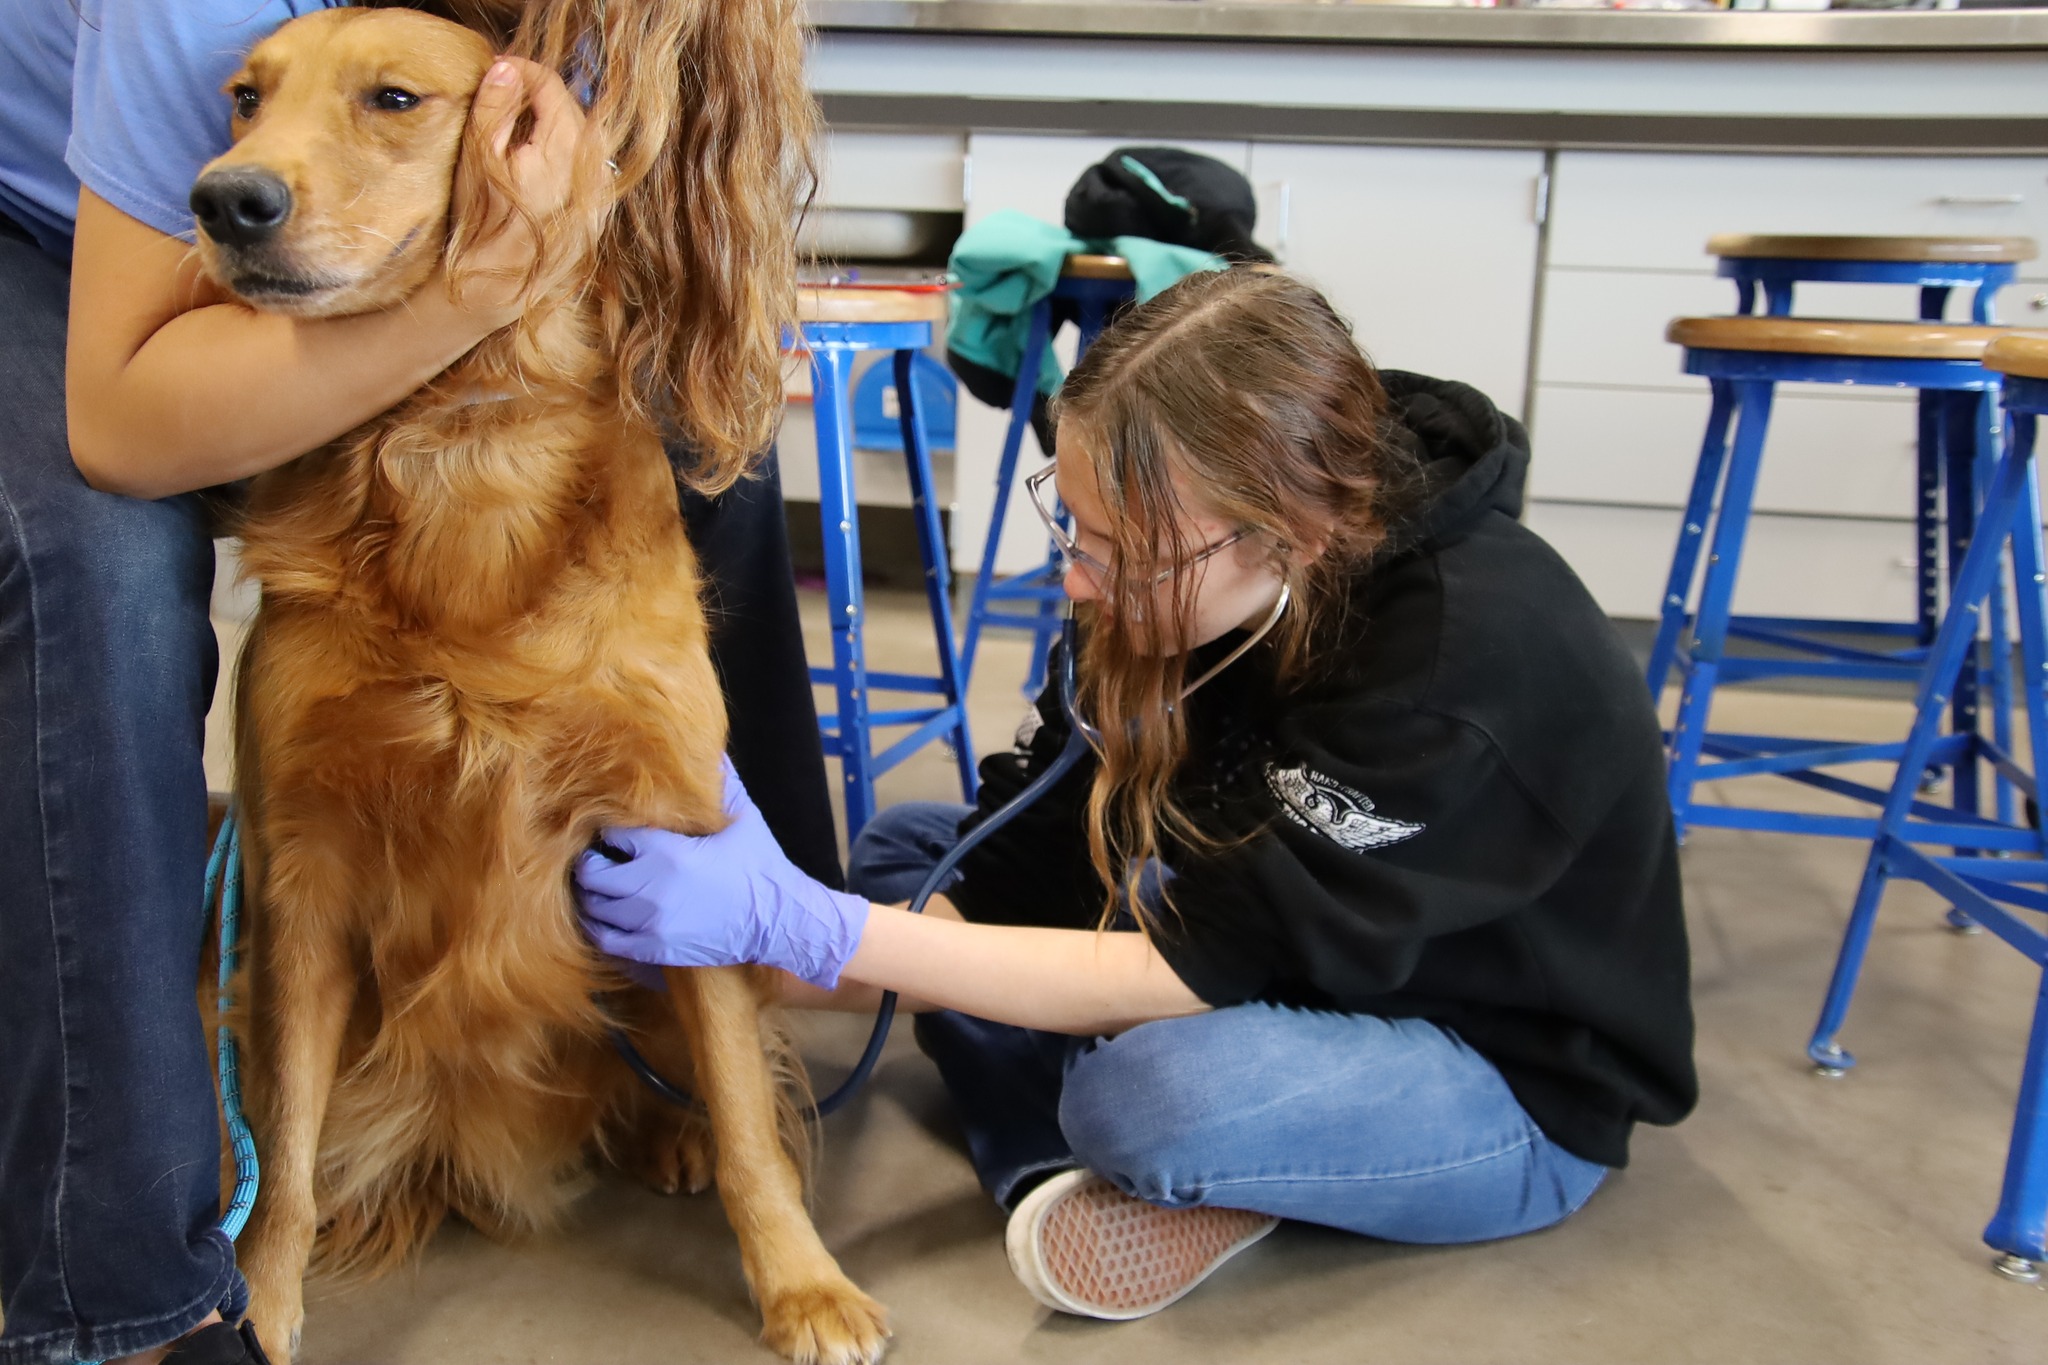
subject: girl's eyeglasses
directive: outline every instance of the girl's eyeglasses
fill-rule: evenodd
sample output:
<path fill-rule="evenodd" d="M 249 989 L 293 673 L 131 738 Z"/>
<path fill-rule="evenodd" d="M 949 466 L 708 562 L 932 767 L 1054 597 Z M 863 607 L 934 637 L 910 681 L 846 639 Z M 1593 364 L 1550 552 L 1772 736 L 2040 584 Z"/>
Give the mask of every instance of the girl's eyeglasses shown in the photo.
<path fill-rule="evenodd" d="M 1056 487 L 1052 484 L 1056 471 L 1056 462 L 1051 462 L 1025 479 L 1027 493 L 1053 544 L 1068 568 L 1079 566 L 1101 583 L 1109 581 L 1109 564 L 1079 547 L 1065 521 L 1058 504 Z M 1242 529 L 1200 549 L 1178 565 L 1159 571 L 1150 582 L 1155 587 L 1180 571 L 1190 568 L 1243 539 L 1250 532 Z"/>

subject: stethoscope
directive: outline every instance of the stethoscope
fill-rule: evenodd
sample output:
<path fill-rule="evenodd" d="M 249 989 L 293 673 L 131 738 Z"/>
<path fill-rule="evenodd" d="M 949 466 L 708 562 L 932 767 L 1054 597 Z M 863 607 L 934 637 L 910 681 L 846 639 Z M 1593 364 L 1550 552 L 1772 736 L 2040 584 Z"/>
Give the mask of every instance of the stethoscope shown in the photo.
<path fill-rule="evenodd" d="M 969 831 L 936 864 L 907 907 L 910 913 L 921 914 L 932 896 L 944 888 L 965 856 L 1042 797 L 1075 768 L 1085 754 L 1102 746 L 1101 731 L 1081 714 L 1078 702 L 1078 627 L 1069 602 L 1061 627 L 1059 695 L 1069 734 L 1059 754 L 1026 787 Z M 866 1046 L 847 1078 L 811 1108 L 813 1116 L 822 1118 L 840 1109 L 870 1078 L 891 1030 L 898 1005 L 897 992 L 884 992 Z M 1259 626 L 1224 657 L 1181 690 L 1176 706 L 1249 652 L 1275 628 L 1291 601 L 1291 586 L 1283 583 L 1276 601 Z M 695 1099 L 654 1070 L 620 1029 L 611 1029 L 612 1044 L 628 1065 L 655 1094 L 669 1103 L 688 1108 L 696 1107 Z"/>

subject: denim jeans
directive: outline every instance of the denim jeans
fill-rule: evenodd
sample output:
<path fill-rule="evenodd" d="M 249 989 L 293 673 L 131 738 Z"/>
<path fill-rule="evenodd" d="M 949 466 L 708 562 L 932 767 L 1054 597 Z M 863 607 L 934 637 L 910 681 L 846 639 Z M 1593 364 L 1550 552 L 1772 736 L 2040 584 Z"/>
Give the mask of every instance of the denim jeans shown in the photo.
<path fill-rule="evenodd" d="M 174 1337 L 242 1292 L 230 1244 L 217 1232 L 219 1136 L 209 1057 L 196 1006 L 206 819 L 202 743 L 218 658 L 208 607 L 214 564 L 211 527 L 198 494 L 150 502 L 92 491 L 70 460 L 62 385 L 68 274 L 34 246 L 0 235 L 0 623 L 0 884 L 0 1040 L 0 1276 L 6 1315 L 0 1362 L 59 1362 L 129 1354 Z"/>
<path fill-rule="evenodd" d="M 1085 1166 L 1135 1197 L 1172 1208 L 1209 1205 L 1252 1210 L 1404 1243 L 1463 1243 L 1513 1236 L 1555 1224 L 1582 1206 L 1607 1170 L 1557 1147 L 1529 1119 L 1495 1068 L 1452 1033 L 1426 1021 L 1306 1010 L 1254 1003 L 1141 1025 L 1110 1038 L 1073 1038 L 998 1024 L 946 1010 L 918 1016 L 917 1035 L 953 1098 L 978 1175 L 996 1200 L 1009 1208 L 1044 1172 Z M 853 890 L 883 903 L 907 900 L 948 846 L 966 806 L 912 802 L 884 811 L 865 827 L 851 851 L 848 879 Z"/>
<path fill-rule="evenodd" d="M 237 1314 L 244 1293 L 230 1244 L 218 1232 L 220 1139 L 209 1048 L 196 1011 L 206 819 L 202 740 L 218 664 L 209 613 L 214 529 L 200 494 L 146 501 L 92 491 L 69 459 L 63 379 L 68 281 L 66 269 L 0 223 L 0 888 L 0 1365 L 118 1357 L 174 1339 L 218 1306 Z M 838 860 L 777 490 L 771 477 L 711 503 L 685 501 L 710 588 L 715 662 L 735 707 L 731 753 L 785 847 L 812 875 L 837 880 Z"/>

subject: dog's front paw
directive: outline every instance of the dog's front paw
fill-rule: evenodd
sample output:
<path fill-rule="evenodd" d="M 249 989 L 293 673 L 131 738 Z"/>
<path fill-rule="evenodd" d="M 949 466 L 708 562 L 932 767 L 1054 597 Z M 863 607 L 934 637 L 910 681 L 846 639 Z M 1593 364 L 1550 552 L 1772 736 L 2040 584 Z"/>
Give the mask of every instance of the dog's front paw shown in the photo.
<path fill-rule="evenodd" d="M 886 1309 L 846 1280 L 804 1286 L 772 1297 L 763 1304 L 763 1342 L 800 1365 L 871 1365 L 881 1359 L 889 1336 Z"/>

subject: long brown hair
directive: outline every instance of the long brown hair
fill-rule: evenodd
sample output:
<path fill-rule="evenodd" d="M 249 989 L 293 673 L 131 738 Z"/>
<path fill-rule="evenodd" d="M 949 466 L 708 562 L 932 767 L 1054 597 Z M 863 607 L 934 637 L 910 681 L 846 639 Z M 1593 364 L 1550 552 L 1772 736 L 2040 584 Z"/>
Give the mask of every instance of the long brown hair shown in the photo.
<path fill-rule="evenodd" d="M 1292 599 L 1265 644 L 1282 688 L 1308 678 L 1322 625 L 1340 609 L 1347 578 L 1388 546 L 1399 519 L 1421 486 L 1419 465 L 1406 446 L 1387 439 L 1388 401 L 1375 370 L 1324 296 L 1296 279 L 1256 266 L 1188 277 L 1128 314 L 1107 331 L 1066 380 L 1055 401 L 1062 458 L 1084 460 L 1109 512 L 1112 552 L 1101 608 L 1092 612 L 1081 660 L 1079 705 L 1101 733 L 1098 768 L 1086 813 L 1091 860 L 1110 890 L 1104 921 L 1127 904 L 1144 920 L 1135 895 L 1144 865 L 1169 837 L 1190 848 L 1216 848 L 1221 836 L 1199 828 L 1176 798 L 1173 783 L 1188 748 L 1181 700 L 1189 656 L 1174 643 L 1188 638 L 1199 575 L 1182 573 L 1155 587 L 1157 572 L 1199 552 L 1183 524 L 1190 510 L 1224 520 L 1266 551 Z"/>
<path fill-rule="evenodd" d="M 811 145 L 817 117 L 804 72 L 801 0 L 395 0 L 442 14 L 486 35 L 502 50 L 534 61 L 587 88 L 589 119 L 600 135 L 591 139 L 575 182 L 584 199 L 607 197 L 590 290 L 603 333 L 597 340 L 619 375 L 627 413 L 679 435 L 698 457 L 685 476 L 707 493 L 727 488 L 770 443 L 782 403 L 781 332 L 795 320 L 796 221 L 815 182 Z M 543 251 L 582 248 L 566 225 L 538 224 Z M 464 225 L 478 222 L 477 202 L 455 205 L 452 257 L 459 258 Z M 485 192 L 475 177 L 460 177 L 474 202 Z"/>

